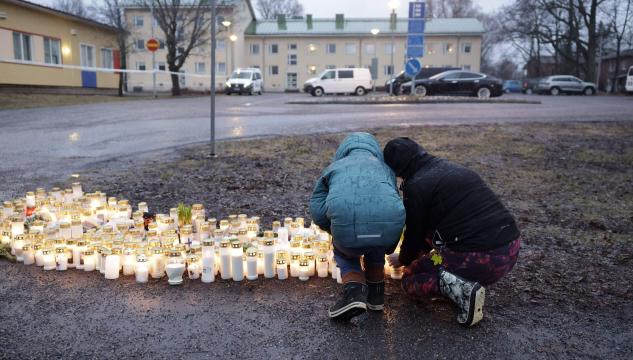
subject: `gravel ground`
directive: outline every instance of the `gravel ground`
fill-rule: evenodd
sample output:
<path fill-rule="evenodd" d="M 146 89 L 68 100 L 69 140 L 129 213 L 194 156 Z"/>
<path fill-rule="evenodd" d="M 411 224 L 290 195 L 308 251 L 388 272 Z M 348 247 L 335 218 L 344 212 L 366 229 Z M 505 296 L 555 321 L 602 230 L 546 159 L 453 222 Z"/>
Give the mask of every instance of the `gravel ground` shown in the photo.
<path fill-rule="evenodd" d="M 633 124 L 617 123 L 480 125 L 466 126 L 418 126 L 372 130 L 382 145 L 395 136 L 407 135 L 426 146 L 431 153 L 457 161 L 478 171 L 515 215 L 523 236 L 520 258 L 514 270 L 500 282 L 488 288 L 484 320 L 469 330 L 456 324 L 457 308 L 444 299 L 422 300 L 405 296 L 396 280 L 387 279 L 387 305 L 383 313 L 368 313 L 348 323 L 329 322 L 326 311 L 342 291 L 332 279 L 313 279 L 309 281 L 262 279 L 252 282 L 217 281 L 209 285 L 187 280 L 179 287 L 169 286 L 165 280 L 151 280 L 146 284 L 136 284 L 131 276 L 108 282 L 95 273 L 45 271 L 0 260 L 3 281 L 0 287 L 0 340 L 3 358 L 112 358 L 129 357 L 152 358 L 417 358 L 425 357 L 448 358 L 629 358 L 633 352 L 633 320 L 631 242 L 633 211 L 633 152 Z M 345 135 L 340 133 L 221 142 L 216 159 L 206 159 L 204 146 L 181 149 L 164 161 L 131 162 L 116 160 L 80 172 L 79 179 L 87 191 L 100 190 L 132 202 L 147 201 L 152 211 L 165 212 L 179 202 L 202 202 L 210 215 L 222 219 L 237 212 L 261 216 L 263 225 L 286 216 L 303 216 L 309 224 L 308 200 L 314 183 Z"/>

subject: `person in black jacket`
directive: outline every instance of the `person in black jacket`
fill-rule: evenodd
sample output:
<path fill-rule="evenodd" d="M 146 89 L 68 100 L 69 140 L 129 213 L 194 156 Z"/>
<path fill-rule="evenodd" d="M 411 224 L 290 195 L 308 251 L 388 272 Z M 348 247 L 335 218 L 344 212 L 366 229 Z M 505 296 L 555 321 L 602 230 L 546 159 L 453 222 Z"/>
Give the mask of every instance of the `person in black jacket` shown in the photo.
<path fill-rule="evenodd" d="M 476 172 L 453 162 L 433 156 L 414 141 L 404 137 L 391 140 L 384 149 L 385 161 L 402 181 L 401 186 L 406 214 L 406 228 L 399 253 L 389 255 L 388 260 L 393 267 L 407 266 L 402 279 L 402 287 L 408 293 L 415 296 L 447 296 L 459 305 L 464 312 L 457 317 L 463 326 L 471 326 L 481 320 L 486 286 L 496 283 L 511 270 L 517 261 L 520 244 L 520 234 L 513 217 L 497 197 Z"/>

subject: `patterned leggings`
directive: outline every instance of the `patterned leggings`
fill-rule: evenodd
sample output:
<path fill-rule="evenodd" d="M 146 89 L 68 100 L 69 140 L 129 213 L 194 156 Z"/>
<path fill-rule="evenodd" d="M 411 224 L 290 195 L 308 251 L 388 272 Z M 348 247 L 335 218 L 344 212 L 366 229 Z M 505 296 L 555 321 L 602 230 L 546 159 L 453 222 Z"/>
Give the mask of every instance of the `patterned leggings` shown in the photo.
<path fill-rule="evenodd" d="M 520 245 L 520 237 L 505 246 L 485 252 L 455 252 L 445 247 L 441 254 L 443 260 L 441 265 L 435 266 L 431 258 L 435 252 L 435 250 L 415 261 L 406 269 L 402 278 L 402 287 L 404 291 L 411 295 L 419 297 L 432 297 L 441 295 L 439 288 L 439 267 L 468 280 L 479 282 L 483 286 L 488 286 L 498 281 L 508 273 L 514 266 L 518 258 Z"/>

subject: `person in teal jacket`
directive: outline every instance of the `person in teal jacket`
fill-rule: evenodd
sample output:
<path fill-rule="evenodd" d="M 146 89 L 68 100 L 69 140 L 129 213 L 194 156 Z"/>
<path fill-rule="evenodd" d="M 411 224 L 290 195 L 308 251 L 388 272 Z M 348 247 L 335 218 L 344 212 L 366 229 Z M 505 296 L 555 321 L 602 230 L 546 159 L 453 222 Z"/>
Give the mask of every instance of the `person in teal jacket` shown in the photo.
<path fill-rule="evenodd" d="M 382 310 L 384 306 L 384 274 L 385 252 L 387 248 L 399 241 L 405 222 L 405 210 L 396 185 L 396 179 L 392 170 L 385 164 L 382 150 L 378 142 L 372 135 L 365 133 L 353 133 L 346 138 L 338 148 L 331 164 L 317 181 L 310 202 L 310 213 L 315 224 L 332 235 L 335 259 L 340 270 L 345 292 L 343 298 L 329 309 L 329 316 L 334 319 L 348 320 L 363 313 L 367 310 Z M 363 256 L 364 270 L 361 266 L 360 256 Z"/>

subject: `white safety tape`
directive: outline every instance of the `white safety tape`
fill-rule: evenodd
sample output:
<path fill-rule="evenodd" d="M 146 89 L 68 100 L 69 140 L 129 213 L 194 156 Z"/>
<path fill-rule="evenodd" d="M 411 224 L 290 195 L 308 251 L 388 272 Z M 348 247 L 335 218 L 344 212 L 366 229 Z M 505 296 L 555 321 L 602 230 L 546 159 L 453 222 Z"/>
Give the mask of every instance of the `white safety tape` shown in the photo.
<path fill-rule="evenodd" d="M 210 75 L 205 75 L 184 73 L 156 70 L 140 70 L 118 69 L 99 68 L 91 67 L 87 67 L 68 65 L 62 65 L 45 63 L 29 61 L 10 59 L 6 59 L 0 58 L 0 63 L 8 63 L 43 66 L 54 68 L 61 68 L 74 69 L 88 71 L 97 71 L 109 73 L 119 72 L 132 73 L 139 73 L 150 74 L 154 73 L 161 74 L 170 74 L 182 76 L 200 77 L 205 78 L 210 78 Z"/>

